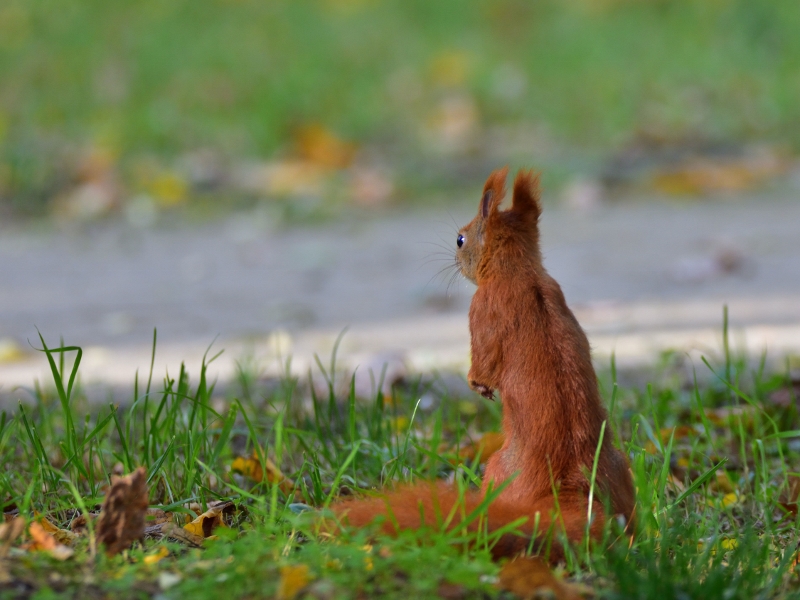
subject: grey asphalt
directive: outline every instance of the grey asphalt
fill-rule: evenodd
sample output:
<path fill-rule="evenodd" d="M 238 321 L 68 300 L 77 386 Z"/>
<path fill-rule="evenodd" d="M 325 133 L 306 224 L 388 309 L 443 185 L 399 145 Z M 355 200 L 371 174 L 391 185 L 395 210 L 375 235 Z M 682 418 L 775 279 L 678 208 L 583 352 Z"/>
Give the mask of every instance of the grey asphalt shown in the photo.
<path fill-rule="evenodd" d="M 39 329 L 51 345 L 60 339 L 87 349 L 84 379 L 130 382 L 136 369 L 146 370 L 153 328 L 158 328 L 160 368 L 175 368 L 175 360 L 197 361 L 210 342 L 228 350 L 218 366 L 220 376 L 228 377 L 243 354 L 269 363 L 276 349 L 296 354 L 295 369 L 307 369 L 314 353 L 328 353 L 336 334 L 348 325 L 342 364 L 375 361 L 390 354 L 413 368 L 464 368 L 468 360 L 466 312 L 473 287 L 438 271 L 450 264 L 457 226 L 473 216 L 473 198 L 444 209 L 359 216 L 324 226 L 278 229 L 260 213 L 240 214 L 197 227 L 176 226 L 139 229 L 119 222 L 66 229 L 0 225 L 0 339 L 23 351 L 0 362 L 0 391 L 44 376 L 44 359 L 28 347 Z M 729 304 L 732 325 L 749 339 L 742 343 L 770 345 L 774 355 L 800 350 L 800 199 L 794 191 L 768 196 L 731 197 L 689 202 L 628 202 L 604 205 L 589 213 L 580 213 L 548 205 L 540 225 L 546 266 L 561 284 L 599 354 L 615 351 L 634 362 L 649 360 L 665 345 L 713 344 L 721 323 L 722 305 Z"/>

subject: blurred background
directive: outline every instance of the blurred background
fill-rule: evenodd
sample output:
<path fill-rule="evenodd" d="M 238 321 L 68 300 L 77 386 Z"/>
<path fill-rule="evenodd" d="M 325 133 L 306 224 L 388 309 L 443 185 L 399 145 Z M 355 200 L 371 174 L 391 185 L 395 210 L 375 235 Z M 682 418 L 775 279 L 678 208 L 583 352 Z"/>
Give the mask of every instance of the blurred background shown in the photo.
<path fill-rule="evenodd" d="M 0 14 L 0 380 L 5 390 L 38 377 L 44 360 L 31 347 L 38 327 L 51 345 L 63 340 L 86 347 L 85 377 L 130 383 L 136 370 L 148 367 L 154 327 L 159 331 L 159 361 L 196 361 L 212 340 L 228 350 L 218 372 L 225 377 L 246 362 L 258 371 L 273 369 L 290 352 L 300 372 L 330 352 L 338 333 L 350 326 L 340 348 L 353 364 L 394 364 L 396 369 L 464 368 L 468 362 L 466 316 L 471 290 L 448 270 L 455 232 L 475 211 L 481 184 L 491 170 L 505 164 L 541 170 L 546 209 L 543 231 L 546 259 L 603 358 L 614 352 L 632 364 L 652 361 L 666 349 L 717 348 L 725 303 L 744 347 L 773 347 L 777 357 L 800 348 L 800 160 L 800 5 L 794 0 L 307 0 L 168 0 L 133 2 L 2 0 Z"/>

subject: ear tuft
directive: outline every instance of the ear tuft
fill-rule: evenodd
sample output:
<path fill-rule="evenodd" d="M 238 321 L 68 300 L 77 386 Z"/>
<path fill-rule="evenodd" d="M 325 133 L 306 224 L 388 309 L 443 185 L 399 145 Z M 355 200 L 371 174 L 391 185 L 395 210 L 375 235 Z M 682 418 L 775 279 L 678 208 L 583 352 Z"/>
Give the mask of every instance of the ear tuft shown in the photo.
<path fill-rule="evenodd" d="M 539 183 L 539 175 L 535 174 L 531 171 L 520 170 L 517 174 L 514 183 L 512 205 L 512 211 L 535 221 L 539 218 L 541 211 Z"/>
<path fill-rule="evenodd" d="M 480 214 L 483 219 L 487 218 L 497 210 L 505 195 L 505 183 L 508 172 L 508 167 L 503 167 L 492 172 L 487 179 L 485 185 L 480 207 Z"/>

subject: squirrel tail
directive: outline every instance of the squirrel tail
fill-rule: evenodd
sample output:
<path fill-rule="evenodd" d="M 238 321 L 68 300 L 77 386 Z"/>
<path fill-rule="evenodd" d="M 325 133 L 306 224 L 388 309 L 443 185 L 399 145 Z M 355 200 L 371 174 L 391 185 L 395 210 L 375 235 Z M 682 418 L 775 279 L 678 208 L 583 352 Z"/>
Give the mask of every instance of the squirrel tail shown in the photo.
<path fill-rule="evenodd" d="M 453 486 L 442 483 L 429 482 L 400 488 L 383 496 L 366 499 L 354 499 L 336 503 L 330 507 L 344 528 L 365 528 L 381 517 L 380 530 L 385 534 L 396 535 L 403 530 L 417 530 L 423 528 L 454 530 L 464 523 L 468 531 L 475 532 L 480 527 L 486 527 L 490 533 L 519 520 L 525 521 L 514 528 L 517 532 L 503 533 L 492 547 L 493 558 L 510 557 L 530 550 L 537 554 L 544 554 L 554 563 L 564 559 L 564 549 L 561 542 L 564 538 L 573 543 L 580 542 L 586 534 L 588 500 L 581 494 L 561 494 L 558 498 L 547 496 L 524 506 L 497 500 L 490 503 L 483 519 L 477 518 L 468 520 L 473 511 L 479 508 L 484 498 L 480 491 L 461 493 Z M 604 514 L 602 504 L 595 501 L 589 535 L 596 540 L 603 530 Z"/>

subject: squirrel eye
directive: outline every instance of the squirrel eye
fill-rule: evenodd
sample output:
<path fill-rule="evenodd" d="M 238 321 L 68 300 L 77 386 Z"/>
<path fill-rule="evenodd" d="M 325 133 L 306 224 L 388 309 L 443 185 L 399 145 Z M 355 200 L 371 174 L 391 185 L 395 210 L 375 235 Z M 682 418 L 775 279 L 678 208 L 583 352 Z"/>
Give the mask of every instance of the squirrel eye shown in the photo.
<path fill-rule="evenodd" d="M 465 241 L 465 239 L 463 235 L 459 234 L 457 238 L 457 244 L 458 248 L 461 248 L 463 245 Z"/>

